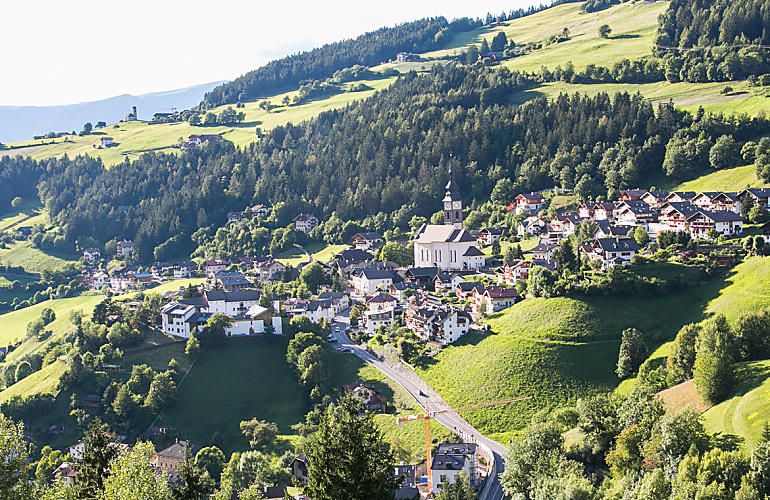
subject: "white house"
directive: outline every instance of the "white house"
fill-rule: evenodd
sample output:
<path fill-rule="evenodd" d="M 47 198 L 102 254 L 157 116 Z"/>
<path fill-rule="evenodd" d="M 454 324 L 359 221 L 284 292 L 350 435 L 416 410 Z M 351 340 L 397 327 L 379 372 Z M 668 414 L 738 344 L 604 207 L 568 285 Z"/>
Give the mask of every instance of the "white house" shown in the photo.
<path fill-rule="evenodd" d="M 84 259 L 88 262 L 93 262 L 101 259 L 101 254 L 99 250 L 95 248 L 88 248 L 83 251 L 83 255 Z"/>
<path fill-rule="evenodd" d="M 245 314 L 251 307 L 258 304 L 260 295 L 258 291 L 250 290 L 240 290 L 227 292 L 219 290 L 209 290 L 204 292 L 204 297 L 207 305 L 200 312 L 224 314 L 231 317 Z"/>
<path fill-rule="evenodd" d="M 478 239 L 479 244 L 483 246 L 487 246 L 500 241 L 506 229 L 502 227 L 488 227 L 481 230 Z"/>
<path fill-rule="evenodd" d="M 542 233 L 545 229 L 545 221 L 536 216 L 530 216 L 517 224 L 517 235 L 522 238 L 533 236 Z"/>
<path fill-rule="evenodd" d="M 308 233 L 312 231 L 315 227 L 319 225 L 319 220 L 315 215 L 311 214 L 304 213 L 300 213 L 293 219 L 296 229 L 304 233 Z"/>
<path fill-rule="evenodd" d="M 174 301 L 167 304 L 161 308 L 161 315 L 163 332 L 169 335 L 184 338 L 190 338 L 191 332 L 196 331 L 200 322 L 205 323 L 201 317 L 197 308 L 193 305 L 184 304 Z"/>
<path fill-rule="evenodd" d="M 116 243 L 116 254 L 119 256 L 130 255 L 133 251 L 133 242 L 130 240 L 125 240 L 125 239 Z"/>
<path fill-rule="evenodd" d="M 395 310 L 398 303 L 396 298 L 388 294 L 380 292 L 366 299 L 365 322 L 366 332 L 370 335 L 374 334 L 380 326 L 390 327 L 393 323 L 395 319 Z"/>
<path fill-rule="evenodd" d="M 434 493 L 438 494 L 442 492 L 445 486 L 453 484 L 457 481 L 459 476 L 463 473 L 468 477 L 470 486 L 475 486 L 478 480 L 477 471 L 476 445 L 468 443 L 458 443 L 454 444 L 440 444 L 436 453 L 433 458 L 431 466 L 432 476 L 432 486 Z"/>
<path fill-rule="evenodd" d="M 743 228 L 743 218 L 738 214 L 729 210 L 721 210 L 713 211 L 703 209 L 688 217 L 686 221 L 687 228 L 693 238 L 705 238 L 712 229 L 724 236 L 734 236 L 740 234 Z"/>
<path fill-rule="evenodd" d="M 318 300 L 331 300 L 332 307 L 334 312 L 334 314 L 338 314 L 349 307 L 350 303 L 349 296 L 342 292 L 326 291 L 328 292 L 323 292 L 318 295 Z"/>
<path fill-rule="evenodd" d="M 367 268 L 362 270 L 358 273 L 354 274 L 351 281 L 356 293 L 361 296 L 368 295 L 374 293 L 380 289 L 387 289 L 394 281 L 395 274 L 393 271 L 378 269 Z"/>
<path fill-rule="evenodd" d="M 273 315 L 270 310 L 259 305 L 252 305 L 245 314 L 233 318 L 233 325 L 225 330 L 227 336 L 240 336 L 264 334 L 266 325 L 271 325 L 273 334 L 278 335 L 282 335 L 282 321 L 280 316 Z"/>
<path fill-rule="evenodd" d="M 92 274 L 92 283 L 91 288 L 95 290 L 99 290 L 105 286 L 110 286 L 110 278 L 105 272 L 101 271 L 97 271 Z"/>
<path fill-rule="evenodd" d="M 204 264 L 204 270 L 206 275 L 208 276 L 224 272 L 228 266 L 228 262 L 225 260 L 211 259 L 213 260 L 206 260 Z"/>
<path fill-rule="evenodd" d="M 601 261 L 603 270 L 616 265 L 628 265 L 636 254 L 640 249 L 640 247 L 633 238 L 625 237 L 620 237 L 616 238 L 600 238 L 591 243 L 586 244 L 584 252 L 591 258 Z"/>
<path fill-rule="evenodd" d="M 518 298 L 520 297 L 515 288 L 508 288 L 500 286 L 489 286 L 482 289 L 477 289 L 474 295 L 472 310 L 476 318 L 487 315 L 493 314 L 503 310 L 515 304 Z"/>

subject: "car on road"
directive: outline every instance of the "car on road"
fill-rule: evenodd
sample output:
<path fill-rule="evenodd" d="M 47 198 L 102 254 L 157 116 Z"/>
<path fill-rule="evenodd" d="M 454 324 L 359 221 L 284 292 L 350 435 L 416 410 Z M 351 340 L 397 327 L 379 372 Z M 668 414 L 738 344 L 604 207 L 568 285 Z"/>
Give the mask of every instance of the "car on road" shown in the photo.
<path fill-rule="evenodd" d="M 333 337 L 329 337 L 328 339 L 327 337 L 327 341 L 330 343 L 336 343 L 337 341 L 337 339 Z"/>
<path fill-rule="evenodd" d="M 351 353 L 354 351 L 350 348 L 346 347 L 340 347 L 337 350 L 340 352 L 347 353 Z"/>

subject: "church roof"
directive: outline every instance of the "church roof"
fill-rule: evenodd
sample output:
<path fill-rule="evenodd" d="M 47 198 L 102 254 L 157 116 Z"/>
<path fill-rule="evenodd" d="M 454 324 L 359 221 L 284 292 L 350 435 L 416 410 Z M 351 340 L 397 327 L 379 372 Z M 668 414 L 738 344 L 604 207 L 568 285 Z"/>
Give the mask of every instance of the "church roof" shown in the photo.
<path fill-rule="evenodd" d="M 476 241 L 469 232 L 464 229 L 458 228 L 451 225 L 436 225 L 426 224 L 421 227 L 417 234 L 415 241 L 419 243 L 452 242 L 456 243 L 465 242 L 474 242 Z"/>

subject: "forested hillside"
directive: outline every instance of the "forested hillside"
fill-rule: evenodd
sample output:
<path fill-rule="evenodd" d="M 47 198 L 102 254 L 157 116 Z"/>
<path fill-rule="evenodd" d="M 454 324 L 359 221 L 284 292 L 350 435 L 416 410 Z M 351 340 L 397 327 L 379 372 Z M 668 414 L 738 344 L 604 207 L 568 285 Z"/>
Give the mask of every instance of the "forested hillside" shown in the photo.
<path fill-rule="evenodd" d="M 226 211 L 241 210 L 251 202 L 287 202 L 292 211 L 312 210 L 327 217 L 334 213 L 342 220 L 359 220 L 382 213 L 387 222 L 376 229 L 406 228 L 411 215 L 427 216 L 439 208 L 436 201 L 445 181 L 444 173 L 450 154 L 454 155 L 460 181 L 471 200 L 485 200 L 497 182 L 509 178 L 514 190 L 536 190 L 555 186 L 575 190 L 579 197 L 587 198 L 638 185 L 645 178 L 664 174 L 673 180 L 687 180 L 711 169 L 729 167 L 735 159 L 712 166 L 709 153 L 723 134 L 740 144 L 770 131 L 770 122 L 764 118 L 726 118 L 701 114 L 694 117 L 667 104 L 655 109 L 640 96 L 599 94 L 593 97 L 563 95 L 553 101 L 540 97 L 520 107 L 507 103 L 511 93 L 532 83 L 524 76 L 504 70 L 456 65 L 421 75 L 407 74 L 388 89 L 344 110 L 327 112 L 304 124 L 276 127 L 261 140 L 243 149 L 224 144 L 178 154 L 148 154 L 105 171 L 89 161 L 87 170 L 63 160 L 46 164 L 41 196 L 67 240 L 102 244 L 112 239 L 134 238 L 143 261 L 151 259 L 154 248 L 177 234 L 186 241 L 198 228 L 224 223 Z"/>
<path fill-rule="evenodd" d="M 671 0 L 669 8 L 660 18 L 658 45 L 683 48 L 708 47 L 719 45 L 745 45 L 749 44 L 770 45 L 770 0 Z"/>
<path fill-rule="evenodd" d="M 474 26 L 473 21 L 465 19 L 451 24 L 443 17 L 424 19 L 399 25 L 392 28 L 383 28 L 360 36 L 354 39 L 328 44 L 318 48 L 273 61 L 230 82 L 215 88 L 205 95 L 202 105 L 207 108 L 268 96 L 276 92 L 294 88 L 303 80 L 321 80 L 331 77 L 335 71 L 358 64 L 368 66 L 374 65 L 394 57 L 398 51 L 424 52 L 441 46 L 446 38 L 454 31 L 462 31 Z"/>

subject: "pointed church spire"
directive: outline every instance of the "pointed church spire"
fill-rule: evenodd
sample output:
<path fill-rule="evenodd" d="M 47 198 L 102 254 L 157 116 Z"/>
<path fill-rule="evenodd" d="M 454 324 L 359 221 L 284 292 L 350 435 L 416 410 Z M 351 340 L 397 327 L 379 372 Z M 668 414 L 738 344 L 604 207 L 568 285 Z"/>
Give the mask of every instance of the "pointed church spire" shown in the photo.
<path fill-rule="evenodd" d="M 458 186 L 455 180 L 452 157 L 450 152 L 449 165 L 448 169 L 449 173 L 449 179 L 446 188 L 445 196 L 442 201 L 444 206 L 444 224 L 449 225 L 453 225 L 461 229 L 463 220 L 462 205 L 462 200 L 460 196 Z"/>

